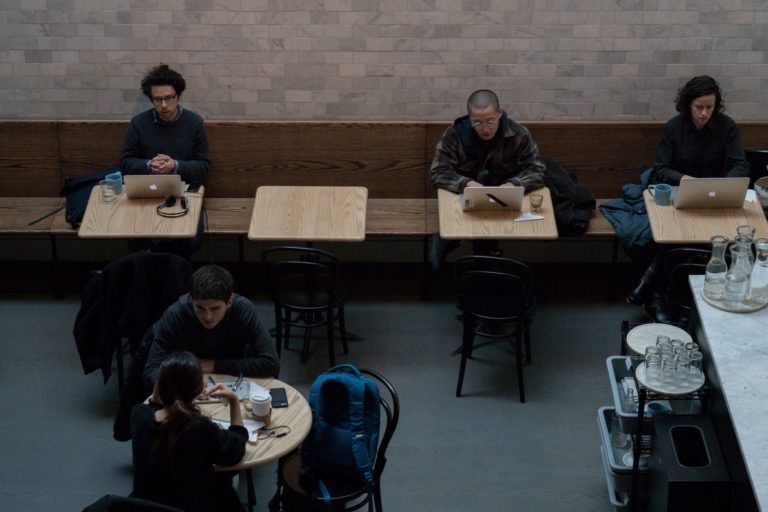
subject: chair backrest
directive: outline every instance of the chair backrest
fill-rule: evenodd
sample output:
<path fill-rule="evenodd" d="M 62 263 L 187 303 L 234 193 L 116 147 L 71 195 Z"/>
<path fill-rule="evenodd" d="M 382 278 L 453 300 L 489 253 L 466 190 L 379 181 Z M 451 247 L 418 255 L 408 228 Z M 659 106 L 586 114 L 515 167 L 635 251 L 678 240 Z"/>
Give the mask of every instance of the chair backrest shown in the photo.
<path fill-rule="evenodd" d="M 707 249 L 691 248 L 674 248 L 667 251 L 664 256 L 664 271 L 670 280 L 675 267 L 681 264 L 694 264 L 706 266 L 707 263 L 711 256 L 711 251 Z"/>
<path fill-rule="evenodd" d="M 472 270 L 462 274 L 459 283 L 459 306 L 461 310 L 476 317 L 493 320 L 510 320 L 522 318 L 525 314 L 527 302 L 526 300 L 528 292 L 525 281 L 517 275 L 500 272 L 481 270 Z"/>
<path fill-rule="evenodd" d="M 693 300 L 692 292 L 688 282 L 689 275 L 701 275 L 705 274 L 706 268 L 706 264 L 694 263 L 678 263 L 669 271 L 670 297 L 671 302 L 678 306 L 688 309 L 692 308 Z"/>
<path fill-rule="evenodd" d="M 384 413 L 383 417 L 385 422 L 384 431 L 380 438 L 376 459 L 374 466 L 374 480 L 378 480 L 383 472 L 386 462 L 386 451 L 394 434 L 399 421 L 400 407 L 398 394 L 391 382 L 379 373 L 373 370 L 365 368 L 360 368 L 360 372 L 369 376 L 376 380 L 379 385 L 380 395 L 380 403 Z"/>
<path fill-rule="evenodd" d="M 462 276 L 467 272 L 480 270 L 503 273 L 517 276 L 525 283 L 526 289 L 526 302 L 529 307 L 535 304 L 535 291 L 534 274 L 530 267 L 524 263 L 519 261 L 507 258 L 488 256 L 472 255 L 458 258 L 455 263 L 454 268 L 455 279 L 457 288 Z"/>
<path fill-rule="evenodd" d="M 336 275 L 334 267 L 330 267 L 322 263 L 310 261 L 281 261 L 270 265 L 268 273 L 268 284 L 274 301 L 284 307 L 288 307 L 297 310 L 314 310 L 333 306 L 336 302 Z"/>

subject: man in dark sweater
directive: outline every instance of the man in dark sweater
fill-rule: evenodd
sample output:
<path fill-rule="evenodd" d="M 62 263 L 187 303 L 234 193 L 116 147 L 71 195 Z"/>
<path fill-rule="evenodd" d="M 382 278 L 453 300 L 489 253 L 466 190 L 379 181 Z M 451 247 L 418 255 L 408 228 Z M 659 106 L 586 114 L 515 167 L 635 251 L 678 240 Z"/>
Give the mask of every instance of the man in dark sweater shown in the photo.
<path fill-rule="evenodd" d="M 154 107 L 133 117 L 126 136 L 120 163 L 123 174 L 178 174 L 187 183 L 201 183 L 210 168 L 210 149 L 203 120 L 199 115 L 181 106 L 180 99 L 186 85 L 182 76 L 167 65 L 160 65 L 150 70 L 141 83 L 142 93 L 152 102 Z M 196 236 L 193 240 L 166 241 L 151 247 L 146 241 L 141 244 L 131 244 L 132 249 L 150 248 L 157 251 L 173 252 L 188 259 L 201 245 L 203 232 L 203 216 L 201 215 Z"/>
<path fill-rule="evenodd" d="M 257 316 L 254 305 L 246 298 L 233 293 L 233 279 L 227 270 L 214 265 L 208 265 L 196 270 L 191 279 L 190 293 L 182 296 L 175 304 L 171 305 L 153 327 L 153 340 L 144 370 L 143 379 L 147 389 L 153 388 L 158 376 L 160 365 L 168 354 L 175 351 L 187 350 L 196 355 L 205 373 L 218 373 L 256 377 L 277 377 L 279 370 L 279 362 L 274 342 Z"/>

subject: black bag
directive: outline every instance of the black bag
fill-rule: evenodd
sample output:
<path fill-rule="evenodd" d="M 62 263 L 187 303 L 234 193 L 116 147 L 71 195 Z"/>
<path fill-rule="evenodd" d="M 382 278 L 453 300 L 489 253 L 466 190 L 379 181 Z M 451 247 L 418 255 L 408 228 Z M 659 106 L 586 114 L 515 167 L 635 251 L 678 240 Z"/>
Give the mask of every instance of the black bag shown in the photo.
<path fill-rule="evenodd" d="M 558 231 L 560 235 L 568 236 L 581 235 L 586 231 L 592 212 L 596 206 L 595 197 L 587 187 L 578 183 L 576 176 L 563 170 L 557 162 L 545 156 L 539 157 L 546 167 L 544 181 L 551 194 Z"/>
<path fill-rule="evenodd" d="M 64 185 L 60 192 L 60 196 L 66 196 L 66 210 L 65 219 L 75 229 L 79 227 L 84 215 L 91 191 L 101 180 L 105 179 L 107 175 L 121 171 L 119 167 L 114 167 L 74 178 L 65 178 Z"/>

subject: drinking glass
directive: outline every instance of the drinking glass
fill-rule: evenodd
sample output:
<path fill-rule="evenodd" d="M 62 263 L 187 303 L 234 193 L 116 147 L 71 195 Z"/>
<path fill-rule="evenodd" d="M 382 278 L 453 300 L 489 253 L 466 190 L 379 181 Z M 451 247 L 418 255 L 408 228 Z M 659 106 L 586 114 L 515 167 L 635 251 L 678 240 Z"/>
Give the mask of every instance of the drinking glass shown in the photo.
<path fill-rule="evenodd" d="M 689 342 L 685 344 L 685 348 L 688 354 L 689 357 L 691 353 L 699 350 L 699 347 L 697 343 L 693 342 Z"/>
<path fill-rule="evenodd" d="M 703 366 L 703 353 L 699 351 L 693 351 L 689 356 L 689 368 L 690 378 L 692 383 L 703 383 L 704 379 Z"/>
<path fill-rule="evenodd" d="M 666 348 L 671 348 L 670 342 L 671 342 L 670 338 L 668 336 L 664 335 L 658 335 L 656 341 L 656 346 L 663 350 Z"/>
<path fill-rule="evenodd" d="M 113 201 L 116 197 L 115 189 L 113 183 L 107 180 L 100 180 L 99 185 L 101 190 L 102 198 L 104 202 L 109 203 Z"/>
<path fill-rule="evenodd" d="M 653 386 L 658 386 L 661 381 L 661 374 L 662 364 L 660 355 L 647 355 L 645 359 L 646 367 L 646 380 L 648 385 Z"/>
<path fill-rule="evenodd" d="M 667 358 L 662 361 L 662 368 L 661 383 L 664 388 L 670 390 L 676 389 L 677 385 L 677 360 L 674 358 Z"/>
<path fill-rule="evenodd" d="M 532 212 L 537 213 L 541 211 L 543 202 L 543 195 L 536 193 L 532 193 L 529 198 Z"/>

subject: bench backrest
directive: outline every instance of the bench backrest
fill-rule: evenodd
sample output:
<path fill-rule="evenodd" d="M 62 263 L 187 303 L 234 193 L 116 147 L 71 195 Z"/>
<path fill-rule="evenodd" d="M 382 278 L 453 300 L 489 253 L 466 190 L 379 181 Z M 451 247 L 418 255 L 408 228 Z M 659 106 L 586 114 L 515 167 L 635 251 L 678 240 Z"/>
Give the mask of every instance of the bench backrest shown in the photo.
<path fill-rule="evenodd" d="M 252 197 L 259 185 L 366 185 L 372 198 L 410 198 L 437 197 L 429 182 L 428 170 L 439 138 L 450 124 L 442 122 L 251 122 L 214 121 L 206 123 L 212 152 L 212 171 L 205 188 L 207 197 Z M 0 196 L 56 196 L 64 179 L 117 165 L 128 125 L 127 121 L 0 121 Z M 554 159 L 588 186 L 598 198 L 617 197 L 624 183 L 637 182 L 640 172 L 653 163 L 663 126 L 662 122 L 606 122 L 533 121 L 522 123 L 530 130 L 542 153 Z M 739 123 L 744 148 L 768 148 L 768 122 Z"/>

